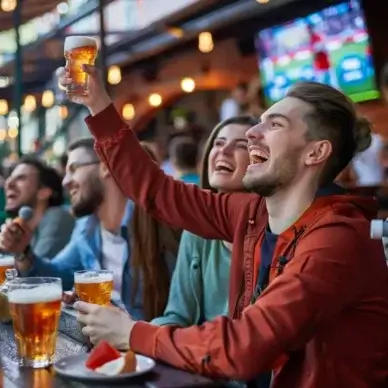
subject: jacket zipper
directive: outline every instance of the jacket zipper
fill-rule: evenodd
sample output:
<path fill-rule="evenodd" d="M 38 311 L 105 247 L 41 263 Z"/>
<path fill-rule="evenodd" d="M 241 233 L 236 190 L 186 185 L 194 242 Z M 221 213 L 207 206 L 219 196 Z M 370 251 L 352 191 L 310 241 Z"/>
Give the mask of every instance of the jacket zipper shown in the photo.
<path fill-rule="evenodd" d="M 241 299 L 243 298 L 245 286 L 245 280 L 243 277 L 240 288 L 239 295 L 236 302 L 234 309 L 233 315 L 233 319 L 235 319 L 240 318 L 242 313 L 241 304 Z"/>

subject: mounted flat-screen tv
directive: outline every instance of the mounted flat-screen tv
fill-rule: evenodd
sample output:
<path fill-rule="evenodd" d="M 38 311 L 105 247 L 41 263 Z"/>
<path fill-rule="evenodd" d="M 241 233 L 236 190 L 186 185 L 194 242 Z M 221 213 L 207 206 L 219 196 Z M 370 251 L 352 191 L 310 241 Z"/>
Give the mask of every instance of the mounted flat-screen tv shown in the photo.
<path fill-rule="evenodd" d="M 270 105 L 284 97 L 289 87 L 298 81 L 316 81 L 329 84 L 341 90 L 355 102 L 359 102 L 379 98 L 379 93 L 375 78 L 375 71 L 369 37 L 362 8 L 359 0 L 350 0 L 324 9 L 302 18 L 295 19 L 287 23 L 262 30 L 256 35 L 255 44 L 259 60 L 259 64 L 263 89 L 267 104 Z"/>

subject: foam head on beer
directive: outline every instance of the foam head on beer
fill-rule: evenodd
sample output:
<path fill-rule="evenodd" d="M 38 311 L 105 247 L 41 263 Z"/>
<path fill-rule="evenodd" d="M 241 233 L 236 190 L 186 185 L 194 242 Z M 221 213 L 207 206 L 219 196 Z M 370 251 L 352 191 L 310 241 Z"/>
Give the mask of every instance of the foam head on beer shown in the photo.
<path fill-rule="evenodd" d="M 1 255 L 0 258 L 0 267 L 12 267 L 14 264 L 14 260 L 15 262 L 14 256 L 8 255 Z"/>
<path fill-rule="evenodd" d="M 10 290 L 7 295 L 9 303 L 18 304 L 28 304 L 47 303 L 57 301 L 62 299 L 62 287 L 58 284 L 53 283 L 51 284 L 40 284 L 33 288 L 21 288 Z"/>
<path fill-rule="evenodd" d="M 82 273 L 77 273 L 77 271 L 74 275 L 74 279 L 75 283 L 92 284 L 107 282 L 112 282 L 113 280 L 113 273 L 107 272 L 99 272 L 89 271 L 91 272 L 86 271 Z"/>
<path fill-rule="evenodd" d="M 85 47 L 93 47 L 97 50 L 97 43 L 95 39 L 90 37 L 80 36 L 70 36 L 65 39 L 64 49 L 65 53 L 73 51 L 75 49 Z"/>

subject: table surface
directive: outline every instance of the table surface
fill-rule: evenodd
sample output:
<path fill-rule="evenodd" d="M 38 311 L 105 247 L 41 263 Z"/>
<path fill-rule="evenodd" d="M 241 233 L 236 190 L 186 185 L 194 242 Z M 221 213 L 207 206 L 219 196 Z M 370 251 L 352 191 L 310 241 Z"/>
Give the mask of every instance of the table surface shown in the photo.
<path fill-rule="evenodd" d="M 16 346 L 14 339 L 12 325 L 8 324 L 0 324 L 0 356 L 3 370 L 4 380 L 3 387 L 0 380 L 0 388 L 62 388 L 66 387 L 79 388 L 95 387 L 96 388 L 107 388 L 113 387 L 111 383 L 104 385 L 98 385 L 95 383 L 85 383 L 63 378 L 55 374 L 52 368 L 48 369 L 42 369 L 18 368 Z M 201 388 L 222 386 L 206 378 L 198 375 L 194 375 L 159 363 L 157 363 L 156 368 L 150 373 L 138 378 L 129 380 L 122 384 L 114 384 L 114 386 L 122 386 L 134 388 Z M 79 328 L 74 318 L 68 314 L 63 313 L 61 319 L 60 330 L 58 336 L 56 352 L 56 360 L 69 355 L 86 352 L 87 348 L 83 345 L 81 341 Z"/>

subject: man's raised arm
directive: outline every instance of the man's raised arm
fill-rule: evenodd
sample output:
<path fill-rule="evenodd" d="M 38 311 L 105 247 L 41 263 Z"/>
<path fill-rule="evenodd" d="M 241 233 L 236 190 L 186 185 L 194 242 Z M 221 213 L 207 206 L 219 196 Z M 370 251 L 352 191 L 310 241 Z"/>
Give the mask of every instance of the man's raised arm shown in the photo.
<path fill-rule="evenodd" d="M 250 197 L 245 194 L 239 195 L 215 194 L 201 189 L 193 185 L 189 185 L 168 176 L 155 164 L 141 146 L 135 134 L 123 121 L 112 104 L 94 116 L 89 116 L 86 120 L 90 130 L 96 140 L 96 149 L 101 159 L 109 168 L 113 176 L 125 194 L 158 219 L 178 228 L 182 228 L 207 238 L 223 239 L 229 241 L 233 241 L 233 226 L 236 222 L 237 211 L 241 210 L 241 205 L 248 202 Z"/>
<path fill-rule="evenodd" d="M 104 83 L 96 68 L 85 64 L 82 69 L 88 74 L 88 94 L 73 96 L 72 101 L 87 106 L 92 115 L 85 120 L 96 140 L 96 149 L 101 159 L 109 168 L 118 185 L 127 196 L 155 217 L 171 226 L 188 230 L 205 238 L 221 239 L 232 242 L 234 233 L 234 228 L 237 223 L 237 219 L 242 210 L 249 205 L 250 197 L 246 194 L 216 194 L 202 190 L 192 185 L 187 185 L 168 176 L 155 164 L 141 146 L 135 134 L 125 123 L 115 109 L 105 89 Z M 61 87 L 71 84 L 70 74 L 64 67 L 57 71 Z"/>

